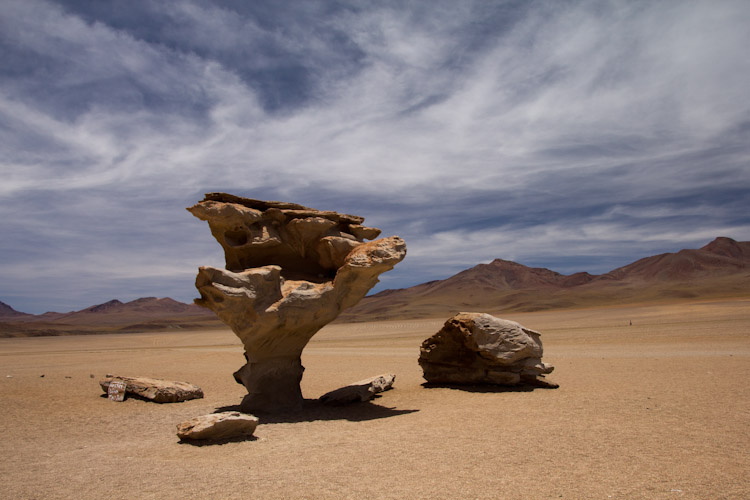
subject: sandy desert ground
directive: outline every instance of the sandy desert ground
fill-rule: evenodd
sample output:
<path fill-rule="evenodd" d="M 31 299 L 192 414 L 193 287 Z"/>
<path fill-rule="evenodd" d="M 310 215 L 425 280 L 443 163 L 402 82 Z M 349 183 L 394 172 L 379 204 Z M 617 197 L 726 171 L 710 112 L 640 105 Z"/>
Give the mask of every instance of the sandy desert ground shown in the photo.
<path fill-rule="evenodd" d="M 563 498 L 750 499 L 750 345 L 750 300 L 727 300 L 676 305 L 646 305 L 503 315 L 543 333 L 545 360 L 557 366 L 550 379 L 560 384 L 560 389 L 523 392 L 486 389 L 425 388 L 416 359 L 421 341 L 439 329 L 444 319 L 331 325 L 319 333 L 304 352 L 303 394 L 310 400 L 301 414 L 262 421 L 253 440 L 201 446 L 179 443 L 174 430 L 178 422 L 239 403 L 244 391 L 230 376 L 243 362 L 241 345 L 230 331 L 0 339 L 1 472 L 0 498 L 21 499 L 92 498 Z M 204 387 L 206 399 L 161 405 L 133 399 L 118 404 L 103 397 L 97 381 L 107 373 L 185 380 Z M 395 388 L 371 402 L 347 407 L 324 408 L 311 400 L 343 384 L 384 372 L 397 374 Z"/>

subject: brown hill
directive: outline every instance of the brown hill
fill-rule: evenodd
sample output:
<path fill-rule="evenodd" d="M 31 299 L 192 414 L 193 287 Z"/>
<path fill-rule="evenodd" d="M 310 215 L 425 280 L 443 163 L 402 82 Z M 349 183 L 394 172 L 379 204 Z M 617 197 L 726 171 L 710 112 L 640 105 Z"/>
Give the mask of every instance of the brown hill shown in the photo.
<path fill-rule="evenodd" d="M 31 315 L 20 313 L 21 315 L 0 317 L 0 336 L 32 336 L 147 331 L 154 331 L 178 328 L 186 329 L 190 328 L 217 327 L 221 324 L 212 312 L 192 304 L 181 303 L 170 298 L 147 297 L 124 303 L 118 300 L 113 300 L 69 313 L 58 313 L 50 312 L 40 315 Z"/>
<path fill-rule="evenodd" d="M 646 258 L 599 276 L 582 273 L 565 275 L 543 268 L 532 268 L 513 262 L 498 259 L 488 264 L 480 264 L 443 280 L 435 281 L 404 289 L 384 291 L 366 298 L 355 307 L 343 313 L 339 321 L 367 321 L 400 318 L 447 317 L 465 309 L 490 312 L 525 311 L 595 306 L 618 303 L 638 303 L 656 301 L 745 296 L 750 295 L 750 242 L 739 242 L 721 236 L 700 249 L 668 253 Z"/>
<path fill-rule="evenodd" d="M 107 324 L 114 324 L 132 322 L 139 322 L 149 319 L 171 318 L 177 316 L 181 317 L 194 316 L 214 316 L 212 312 L 192 304 L 181 303 L 170 298 L 162 298 L 149 297 L 137 299 L 126 303 L 117 300 L 113 300 L 60 316 L 54 321 L 71 324 L 88 324 L 92 323 Z"/>
<path fill-rule="evenodd" d="M 698 250 L 685 250 L 648 257 L 599 276 L 583 272 L 565 275 L 543 268 L 533 268 L 499 258 L 488 264 L 480 264 L 448 278 L 397 290 L 386 290 L 366 298 L 355 307 L 344 312 L 338 322 L 371 321 L 402 318 L 446 317 L 461 311 L 479 311 L 493 313 L 513 311 L 522 312 L 616 304 L 750 296 L 750 242 L 739 242 L 721 236 Z M 0 337 L 166 330 L 178 328 L 215 328 L 223 326 L 212 312 L 192 304 L 186 304 L 167 298 L 146 297 L 125 303 L 114 300 L 69 313 L 47 313 L 40 315 L 28 315 L 0 302 Z"/>
<path fill-rule="evenodd" d="M 738 242 L 732 239 L 724 237 L 720 237 L 698 250 L 684 250 L 674 253 L 667 253 L 641 259 L 631 264 L 614 270 L 602 276 L 620 280 L 663 281 L 682 281 L 733 273 L 747 270 L 750 259 L 750 242 Z"/>
<path fill-rule="evenodd" d="M 14 318 L 18 318 L 27 317 L 32 315 L 25 313 L 17 311 L 7 304 L 1 301 L 0 302 L 0 319 Z"/>

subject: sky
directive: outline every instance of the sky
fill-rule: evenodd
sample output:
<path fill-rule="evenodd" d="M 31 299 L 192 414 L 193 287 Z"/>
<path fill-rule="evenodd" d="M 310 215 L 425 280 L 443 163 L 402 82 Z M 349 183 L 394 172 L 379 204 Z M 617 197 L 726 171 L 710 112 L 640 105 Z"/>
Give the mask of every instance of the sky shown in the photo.
<path fill-rule="evenodd" d="M 719 235 L 750 241 L 750 2 L 725 0 L 599 1 L 572 0 L 472 1 L 297 1 L 253 0 L 148 1 L 0 0 L 0 300 L 23 312 L 72 311 L 115 298 L 124 301 L 146 296 L 169 297 L 189 303 L 197 294 L 193 284 L 198 265 L 224 266 L 223 253 L 205 224 L 184 210 L 216 190 L 258 199 L 287 201 L 366 217 L 366 223 L 407 241 L 408 258 L 382 277 L 376 290 L 405 287 L 448 276 L 497 257 L 568 274 L 580 271 L 600 274 L 650 255 L 703 246 Z"/>

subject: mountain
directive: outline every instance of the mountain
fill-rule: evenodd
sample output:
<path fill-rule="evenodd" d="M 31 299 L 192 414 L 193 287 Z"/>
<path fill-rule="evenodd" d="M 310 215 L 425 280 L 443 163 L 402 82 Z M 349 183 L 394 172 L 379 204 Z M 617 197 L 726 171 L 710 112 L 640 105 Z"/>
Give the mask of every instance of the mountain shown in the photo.
<path fill-rule="evenodd" d="M 221 324 L 213 312 L 192 304 L 186 304 L 167 298 L 146 297 L 124 303 L 118 300 L 112 300 L 77 311 L 66 313 L 49 312 L 39 315 L 19 313 L 5 304 L 0 305 L 0 336 L 32 336 L 147 331 L 154 331 L 178 328 L 219 328 Z"/>
<path fill-rule="evenodd" d="M 747 269 L 750 262 L 750 242 L 738 242 L 732 239 L 720 236 L 710 243 L 697 250 L 682 250 L 676 253 L 667 253 L 642 259 L 623 267 L 616 269 L 605 275 L 613 279 L 628 280 L 657 281 L 675 281 L 696 279 L 705 276 L 712 276 L 740 272 Z"/>
<path fill-rule="evenodd" d="M 355 307 L 345 311 L 337 321 L 347 322 L 434 317 L 448 317 L 460 311 L 476 311 L 494 313 L 535 311 L 608 305 L 734 297 L 750 297 L 750 242 L 738 242 L 730 238 L 720 237 L 699 249 L 690 249 L 648 257 L 601 275 L 593 275 L 583 272 L 565 275 L 543 268 L 532 268 L 510 261 L 497 259 L 488 264 L 480 264 L 443 280 L 432 281 L 404 289 L 386 290 L 365 298 Z M 146 297 L 124 303 L 114 299 L 75 312 L 32 315 L 19 312 L 0 301 L 0 337 L 150 331 L 173 329 L 224 328 L 212 312 L 192 304 L 185 304 L 169 298 Z"/>
<path fill-rule="evenodd" d="M 447 317 L 457 312 L 466 310 L 487 312 L 530 311 L 592 306 L 620 303 L 635 303 L 707 298 L 750 296 L 750 242 L 738 242 L 730 238 L 720 237 L 701 248 L 685 250 L 648 257 L 601 275 L 593 275 L 583 272 L 570 275 L 565 275 L 543 268 L 533 268 L 499 258 L 488 264 L 480 264 L 448 278 L 398 290 L 387 290 L 365 298 L 358 305 L 342 314 L 339 321 L 368 321 L 398 318 Z"/>
<path fill-rule="evenodd" d="M 25 313 L 17 311 L 7 304 L 0 301 L 0 319 L 17 318 L 32 316 L 32 315 Z"/>
<path fill-rule="evenodd" d="M 212 312 L 195 305 L 182 303 L 169 298 L 145 297 L 125 303 L 118 300 L 113 300 L 60 316 L 56 321 L 68 323 L 83 324 L 94 322 L 108 324 L 126 322 L 132 319 L 138 320 L 166 318 L 177 316 L 181 317 L 196 316 L 215 316 Z"/>

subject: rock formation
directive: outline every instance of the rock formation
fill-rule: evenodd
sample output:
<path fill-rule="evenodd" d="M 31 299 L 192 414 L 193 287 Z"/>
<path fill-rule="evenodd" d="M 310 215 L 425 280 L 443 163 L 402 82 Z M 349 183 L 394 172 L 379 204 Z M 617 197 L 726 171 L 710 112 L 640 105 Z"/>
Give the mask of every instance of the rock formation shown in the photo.
<path fill-rule="evenodd" d="M 126 394 L 130 394 L 159 403 L 164 403 L 179 402 L 194 399 L 203 398 L 204 394 L 201 388 L 195 385 L 184 382 L 176 381 L 169 381 L 144 377 L 132 377 L 112 376 L 108 375 L 105 379 L 101 380 L 99 383 L 103 391 L 107 394 L 110 384 L 114 380 L 121 381 L 126 384 Z"/>
<path fill-rule="evenodd" d="M 558 386 L 544 379 L 544 375 L 551 373 L 554 367 L 541 361 L 543 351 L 540 334 L 515 322 L 498 318 L 485 313 L 459 313 L 448 320 L 440 331 L 423 342 L 420 351 L 419 361 L 427 381 L 436 384 L 491 384 L 507 386 L 527 385 L 553 388 Z"/>
<path fill-rule="evenodd" d="M 299 408 L 303 401 L 299 385 L 304 369 L 300 360 L 302 350 L 314 334 L 346 308 L 355 305 L 377 282 L 380 274 L 393 268 L 406 255 L 406 246 L 401 238 L 393 237 L 365 242 L 378 236 L 381 230 L 362 226 L 364 218 L 330 211 L 321 211 L 290 203 L 253 200 L 222 193 L 210 193 L 199 203 L 188 209 L 193 215 L 208 222 L 211 232 L 224 249 L 227 269 L 201 267 L 195 282 L 201 296 L 195 302 L 214 311 L 238 336 L 244 344 L 247 363 L 234 374 L 235 379 L 249 390 L 240 407 L 244 412 L 272 412 Z"/>
<path fill-rule="evenodd" d="M 252 415 L 244 414 L 236 412 L 224 412 L 195 417 L 177 425 L 177 434 L 180 440 L 222 440 L 252 436 L 259 422 L 258 418 Z"/>
<path fill-rule="evenodd" d="M 319 398 L 322 403 L 333 405 L 339 405 L 357 402 L 362 402 L 371 400 L 376 394 L 391 389 L 395 380 L 395 374 L 385 374 L 358 381 L 325 394 Z"/>

